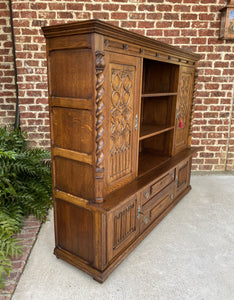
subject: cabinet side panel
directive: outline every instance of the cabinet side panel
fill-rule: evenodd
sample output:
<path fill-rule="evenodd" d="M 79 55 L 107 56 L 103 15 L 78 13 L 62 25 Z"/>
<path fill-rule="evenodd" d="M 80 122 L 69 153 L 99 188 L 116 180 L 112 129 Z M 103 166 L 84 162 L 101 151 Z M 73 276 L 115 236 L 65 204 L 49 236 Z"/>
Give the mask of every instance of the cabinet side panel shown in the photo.
<path fill-rule="evenodd" d="M 59 50 L 51 51 L 49 57 L 49 66 L 51 82 L 50 83 L 50 88 L 51 96 L 60 97 L 86 98 L 92 98 L 92 92 L 92 54 L 91 50 L 73 50 Z"/>
<path fill-rule="evenodd" d="M 47 40 L 48 45 L 49 49 L 57 50 L 62 49 L 80 49 L 91 48 L 91 36 L 88 34 L 84 34 L 82 35 L 63 36 L 55 37 L 51 38 Z"/>
<path fill-rule="evenodd" d="M 90 200 L 92 200 L 93 193 L 92 174 L 92 166 L 81 162 L 66 158 L 62 157 L 54 157 L 54 163 L 56 172 L 55 173 L 55 188 L 70 194 Z"/>
<path fill-rule="evenodd" d="M 52 124 L 54 136 L 54 146 L 56 147 L 87 153 L 92 153 L 92 114 L 90 111 L 75 109 L 68 108 L 54 107 L 52 112 L 53 114 L 53 124 Z"/>
<path fill-rule="evenodd" d="M 84 208 L 72 204 L 56 198 L 56 216 L 57 221 L 58 241 L 58 246 L 76 255 L 89 262 L 93 262 L 94 257 L 93 248 L 93 217 L 92 212 Z"/>

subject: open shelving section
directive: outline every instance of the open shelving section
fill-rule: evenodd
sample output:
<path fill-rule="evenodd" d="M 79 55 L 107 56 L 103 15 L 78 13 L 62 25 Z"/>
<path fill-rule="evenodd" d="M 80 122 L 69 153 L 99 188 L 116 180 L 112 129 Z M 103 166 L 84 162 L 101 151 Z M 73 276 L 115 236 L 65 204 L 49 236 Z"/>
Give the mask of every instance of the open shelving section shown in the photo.
<path fill-rule="evenodd" d="M 144 174 L 168 160 L 171 157 L 175 125 L 175 112 L 178 84 L 178 79 L 179 69 L 177 65 L 148 59 L 143 59 L 143 77 L 142 84 L 141 107 L 140 125 L 139 146 L 139 156 L 138 175 L 140 176 Z"/>
<path fill-rule="evenodd" d="M 170 130 L 174 129 L 174 126 L 164 125 L 150 125 L 144 124 L 146 125 L 142 125 L 140 131 L 140 135 L 139 139 L 140 141 L 153 136 L 160 134 L 164 132 L 170 131 Z"/>

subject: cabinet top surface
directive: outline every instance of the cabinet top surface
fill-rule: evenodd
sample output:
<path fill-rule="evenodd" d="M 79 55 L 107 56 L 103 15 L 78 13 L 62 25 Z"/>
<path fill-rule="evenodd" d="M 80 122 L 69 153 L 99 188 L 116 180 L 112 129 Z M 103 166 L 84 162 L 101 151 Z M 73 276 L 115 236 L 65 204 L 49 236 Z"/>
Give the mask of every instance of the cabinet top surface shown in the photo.
<path fill-rule="evenodd" d="M 95 33 L 103 35 L 110 38 L 114 38 L 129 43 L 148 48 L 155 50 L 165 51 L 166 53 L 175 55 L 196 61 L 200 59 L 200 55 L 179 48 L 141 35 L 113 25 L 99 20 L 89 20 L 85 21 L 81 21 L 64 24 L 60 24 L 51 26 L 42 27 L 43 32 L 46 38 L 51 38 L 63 36 L 79 35 L 84 34 L 88 34 Z"/>

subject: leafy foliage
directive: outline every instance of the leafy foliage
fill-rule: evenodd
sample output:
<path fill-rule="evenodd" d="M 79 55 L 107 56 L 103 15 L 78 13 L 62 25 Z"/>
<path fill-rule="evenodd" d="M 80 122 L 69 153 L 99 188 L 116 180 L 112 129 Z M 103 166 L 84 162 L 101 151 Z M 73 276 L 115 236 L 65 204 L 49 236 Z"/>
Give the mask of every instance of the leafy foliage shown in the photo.
<path fill-rule="evenodd" d="M 21 132 L 19 129 L 13 131 L 6 128 L 0 128 L 0 288 L 3 288 L 4 276 L 6 273 L 9 277 L 11 266 L 10 258 L 22 253 L 22 249 L 17 239 L 13 238 L 13 235 L 19 232 L 23 224 L 23 217 L 33 214 L 43 222 L 46 217 L 48 208 L 52 206 L 51 191 L 51 178 L 50 155 L 48 151 L 37 149 L 30 149 L 26 140 L 26 134 Z"/>

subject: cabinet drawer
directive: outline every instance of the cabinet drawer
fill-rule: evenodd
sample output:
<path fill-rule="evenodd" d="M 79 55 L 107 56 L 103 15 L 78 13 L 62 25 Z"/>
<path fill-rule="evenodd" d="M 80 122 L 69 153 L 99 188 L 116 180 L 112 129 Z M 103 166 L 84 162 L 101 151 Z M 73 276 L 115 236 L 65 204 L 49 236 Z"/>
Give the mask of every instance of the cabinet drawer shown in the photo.
<path fill-rule="evenodd" d="M 160 202 L 150 210 L 149 214 L 149 218 L 151 222 L 152 221 L 158 217 L 169 205 L 172 201 L 173 199 L 172 195 L 174 194 L 168 194 L 163 198 L 162 198 Z"/>
<path fill-rule="evenodd" d="M 150 199 L 142 208 L 142 218 L 140 228 L 142 230 L 145 228 L 159 216 L 173 201 L 174 197 L 174 182 L 171 183 L 171 184 L 164 189 L 159 193 Z"/>
<path fill-rule="evenodd" d="M 150 189 L 150 193 L 152 196 L 156 194 L 162 190 L 162 189 L 168 185 L 173 181 L 174 181 L 175 177 L 175 170 L 172 171 L 167 174 L 162 178 L 152 185 L 151 185 Z"/>
<path fill-rule="evenodd" d="M 150 185 L 145 188 L 141 193 L 141 203 L 142 207 L 146 202 L 148 202 L 150 198 L 158 193 L 175 180 L 175 169 L 173 169 L 173 170 L 169 172 L 163 177 L 157 181 Z"/>

